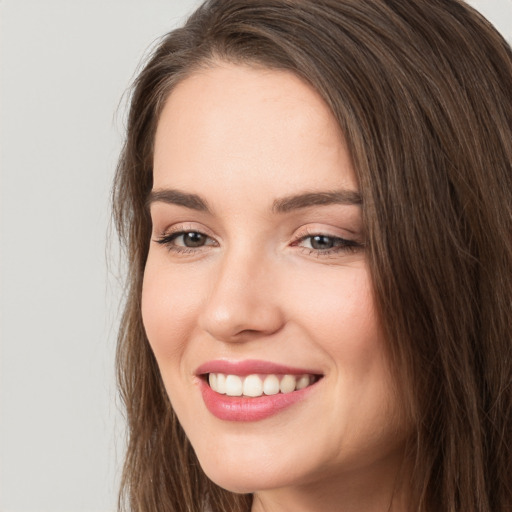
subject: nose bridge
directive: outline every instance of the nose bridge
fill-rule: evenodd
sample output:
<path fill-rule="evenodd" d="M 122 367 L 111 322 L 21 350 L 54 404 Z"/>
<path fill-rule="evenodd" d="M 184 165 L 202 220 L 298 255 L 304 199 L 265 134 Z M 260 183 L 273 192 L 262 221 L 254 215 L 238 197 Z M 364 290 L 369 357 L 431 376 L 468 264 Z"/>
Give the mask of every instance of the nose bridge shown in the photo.
<path fill-rule="evenodd" d="M 215 276 L 212 280 L 207 299 L 204 305 L 200 320 L 201 327 L 215 338 L 224 341 L 239 341 L 261 335 L 267 335 L 279 330 L 282 320 L 281 310 L 274 294 L 275 278 L 270 259 L 261 251 L 252 251 L 248 248 L 238 247 L 228 251 L 220 257 Z"/>

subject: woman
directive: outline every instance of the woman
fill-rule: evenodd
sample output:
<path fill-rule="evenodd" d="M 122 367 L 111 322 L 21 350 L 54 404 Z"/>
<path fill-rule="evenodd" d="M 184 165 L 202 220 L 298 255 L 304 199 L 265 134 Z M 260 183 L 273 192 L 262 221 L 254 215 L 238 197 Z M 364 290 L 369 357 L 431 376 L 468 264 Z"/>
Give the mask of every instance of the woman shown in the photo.
<path fill-rule="evenodd" d="M 211 0 L 200 7 L 182 28 L 167 34 L 139 76 L 133 91 L 126 144 L 119 164 L 114 193 L 115 216 L 129 259 L 128 297 L 119 339 L 118 360 L 120 388 L 127 409 L 129 436 L 121 504 L 136 511 L 229 510 L 488 512 L 511 510 L 512 346 L 510 336 L 512 273 L 512 51 L 486 20 L 459 0 Z"/>

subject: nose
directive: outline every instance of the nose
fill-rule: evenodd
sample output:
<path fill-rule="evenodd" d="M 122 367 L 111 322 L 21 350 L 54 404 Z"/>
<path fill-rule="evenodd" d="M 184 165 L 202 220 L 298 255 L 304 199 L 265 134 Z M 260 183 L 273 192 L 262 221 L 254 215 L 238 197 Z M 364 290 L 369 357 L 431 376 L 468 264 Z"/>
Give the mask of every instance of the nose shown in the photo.
<path fill-rule="evenodd" d="M 283 311 L 276 292 L 276 272 L 271 263 L 263 257 L 235 254 L 231 257 L 227 257 L 217 266 L 209 287 L 209 292 L 200 314 L 199 327 L 215 339 L 226 342 L 242 342 L 256 339 L 274 334 L 282 328 L 284 320 Z"/>

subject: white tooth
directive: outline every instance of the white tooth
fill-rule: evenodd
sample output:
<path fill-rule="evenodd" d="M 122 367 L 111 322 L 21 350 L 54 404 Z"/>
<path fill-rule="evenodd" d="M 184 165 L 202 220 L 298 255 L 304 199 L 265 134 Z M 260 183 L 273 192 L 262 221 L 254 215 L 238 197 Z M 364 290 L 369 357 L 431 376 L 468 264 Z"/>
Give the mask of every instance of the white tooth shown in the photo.
<path fill-rule="evenodd" d="M 303 375 L 297 380 L 296 389 L 298 390 L 306 388 L 310 383 L 310 379 L 308 375 Z"/>
<path fill-rule="evenodd" d="M 226 389 L 226 394 L 229 396 L 241 396 L 243 391 L 242 386 L 242 381 L 240 377 L 235 375 L 227 375 L 225 383 Z"/>
<path fill-rule="evenodd" d="M 262 381 L 258 375 L 250 375 L 245 378 L 243 385 L 243 395 L 254 397 L 260 397 L 263 393 L 263 385 Z"/>
<path fill-rule="evenodd" d="M 213 390 L 217 392 L 218 391 L 217 384 L 217 375 L 213 373 L 210 373 L 209 376 L 209 384 L 212 389 Z"/>
<path fill-rule="evenodd" d="M 267 395 L 274 395 L 278 393 L 279 393 L 279 379 L 274 375 L 268 375 L 265 379 L 263 383 L 263 392 Z"/>
<path fill-rule="evenodd" d="M 287 393 L 291 392 L 295 390 L 296 382 L 296 378 L 292 375 L 286 375 L 281 379 L 280 386 L 280 391 L 283 393 Z"/>
<path fill-rule="evenodd" d="M 220 394 L 226 394 L 226 378 L 225 374 L 219 373 L 217 376 L 216 383 L 217 387 L 216 391 Z"/>

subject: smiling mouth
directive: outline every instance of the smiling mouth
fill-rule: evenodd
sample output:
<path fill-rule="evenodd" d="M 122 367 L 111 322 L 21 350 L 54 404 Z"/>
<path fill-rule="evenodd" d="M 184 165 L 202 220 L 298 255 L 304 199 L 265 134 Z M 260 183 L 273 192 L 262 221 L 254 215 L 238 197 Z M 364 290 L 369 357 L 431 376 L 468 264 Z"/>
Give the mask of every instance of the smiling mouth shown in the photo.
<path fill-rule="evenodd" d="M 212 390 L 219 394 L 234 397 L 248 397 L 255 398 L 265 396 L 270 396 L 280 394 L 289 394 L 306 388 L 317 382 L 321 377 L 321 375 L 307 374 L 300 375 L 284 374 L 253 374 L 242 376 L 232 374 L 218 373 L 208 373 L 203 376 Z"/>

